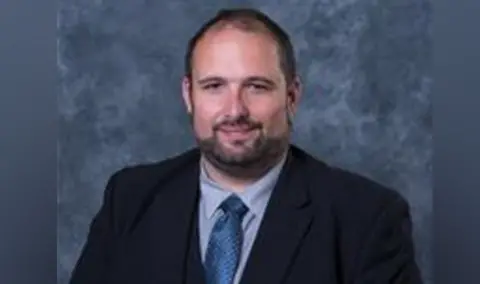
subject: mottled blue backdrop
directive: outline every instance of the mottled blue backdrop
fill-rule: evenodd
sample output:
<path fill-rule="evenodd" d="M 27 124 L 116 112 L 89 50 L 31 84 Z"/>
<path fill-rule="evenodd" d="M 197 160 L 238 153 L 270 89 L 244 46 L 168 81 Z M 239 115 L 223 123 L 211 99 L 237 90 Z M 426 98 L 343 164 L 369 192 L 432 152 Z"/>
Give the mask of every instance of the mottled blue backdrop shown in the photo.
<path fill-rule="evenodd" d="M 61 80 L 58 101 L 60 124 L 59 146 L 58 215 L 58 283 L 65 284 L 83 245 L 91 219 L 99 208 L 106 180 L 115 171 L 127 165 L 160 160 L 183 151 L 195 144 L 181 99 L 180 85 L 185 47 L 189 38 L 204 20 L 212 16 L 218 8 L 248 6 L 259 8 L 276 20 L 291 34 L 299 61 L 299 70 L 304 82 L 304 98 L 294 123 L 294 142 L 326 162 L 363 174 L 398 190 L 409 200 L 412 209 L 417 255 L 426 283 L 431 284 L 432 264 L 432 165 L 431 68 L 432 51 L 431 32 L 431 2 L 427 0 L 362 0 L 214 1 L 172 0 L 164 1 L 142 0 L 60 0 L 59 5 L 58 32 L 58 66 Z"/>

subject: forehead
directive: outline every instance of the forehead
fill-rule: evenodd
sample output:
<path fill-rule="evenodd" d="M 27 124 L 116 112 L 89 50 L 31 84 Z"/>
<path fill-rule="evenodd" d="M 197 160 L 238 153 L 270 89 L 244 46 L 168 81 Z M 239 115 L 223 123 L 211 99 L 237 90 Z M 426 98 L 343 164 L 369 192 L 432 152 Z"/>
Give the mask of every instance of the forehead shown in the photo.
<path fill-rule="evenodd" d="M 200 39 L 195 48 L 192 59 L 192 76 L 223 76 L 242 77 L 255 75 L 272 77 L 272 79 L 280 79 L 282 74 L 277 44 L 274 40 L 268 33 L 261 31 L 246 31 L 233 27 L 226 27 L 217 29 L 213 29 L 209 31 Z"/>

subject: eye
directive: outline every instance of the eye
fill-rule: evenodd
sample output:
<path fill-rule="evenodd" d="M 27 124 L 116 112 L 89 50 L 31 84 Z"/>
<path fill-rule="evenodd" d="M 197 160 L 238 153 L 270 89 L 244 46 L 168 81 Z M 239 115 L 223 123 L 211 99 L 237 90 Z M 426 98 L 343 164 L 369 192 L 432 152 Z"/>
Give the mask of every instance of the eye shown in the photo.
<path fill-rule="evenodd" d="M 256 92 L 261 92 L 268 91 L 269 89 L 268 87 L 262 84 L 254 83 L 252 83 L 248 85 L 248 88 Z"/>
<path fill-rule="evenodd" d="M 218 82 L 213 82 L 215 83 L 209 83 L 203 86 L 203 89 L 208 90 L 212 90 L 219 89 L 222 85 L 222 84 Z"/>

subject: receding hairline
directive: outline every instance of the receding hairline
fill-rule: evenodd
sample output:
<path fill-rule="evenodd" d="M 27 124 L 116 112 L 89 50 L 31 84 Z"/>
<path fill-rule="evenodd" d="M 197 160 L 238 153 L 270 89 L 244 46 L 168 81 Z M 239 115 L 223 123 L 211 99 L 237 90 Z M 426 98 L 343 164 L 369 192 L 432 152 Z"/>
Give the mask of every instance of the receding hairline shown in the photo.
<path fill-rule="evenodd" d="M 206 36 L 226 28 L 231 28 L 248 33 L 256 33 L 267 38 L 272 41 L 279 60 L 280 66 L 284 74 L 286 81 L 292 83 L 296 75 L 296 62 L 292 44 L 287 33 L 274 21 L 265 14 L 255 9 L 235 9 L 233 10 L 221 10 L 216 16 L 205 23 L 189 41 L 187 51 L 185 58 L 185 73 L 187 76 L 191 75 L 194 54 L 196 53 L 198 43 L 203 40 Z"/>
<path fill-rule="evenodd" d="M 266 27 L 264 23 L 257 19 L 244 17 L 246 18 L 225 19 L 221 20 L 210 27 L 198 38 L 197 44 L 201 41 L 206 37 L 219 32 L 230 29 L 234 29 L 240 31 L 248 33 L 259 34 L 267 36 L 273 42 L 279 52 L 280 50 L 280 46 L 275 35 Z M 195 52 L 197 46 L 191 51 Z"/>
<path fill-rule="evenodd" d="M 249 33 L 266 36 L 272 43 L 274 45 L 280 66 L 279 66 L 282 70 L 281 61 L 282 61 L 281 48 L 275 36 L 261 21 L 254 19 L 241 20 L 237 19 L 233 20 L 230 19 L 226 20 L 222 20 L 214 24 L 199 37 L 197 43 L 192 51 L 192 67 L 195 56 L 197 53 L 198 47 L 205 38 L 209 37 L 226 30 L 230 29 L 237 30 L 242 32 Z"/>
<path fill-rule="evenodd" d="M 224 19 L 219 21 L 210 27 L 209 30 L 216 30 L 229 27 L 235 28 L 243 31 L 250 32 L 264 32 L 269 34 L 273 36 L 271 31 L 267 27 L 264 23 L 259 20 L 252 17 L 243 16 L 237 16 L 239 17 L 228 19 Z"/>

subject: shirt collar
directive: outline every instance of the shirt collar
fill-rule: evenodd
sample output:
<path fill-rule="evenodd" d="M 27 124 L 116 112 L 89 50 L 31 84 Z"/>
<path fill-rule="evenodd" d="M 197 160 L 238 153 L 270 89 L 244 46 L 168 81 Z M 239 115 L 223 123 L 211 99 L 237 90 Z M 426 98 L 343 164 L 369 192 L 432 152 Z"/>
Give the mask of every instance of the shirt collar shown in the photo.
<path fill-rule="evenodd" d="M 250 212 L 257 216 L 262 215 L 268 203 L 268 201 L 285 162 L 287 154 L 285 154 L 279 163 L 269 170 L 264 176 L 254 183 L 246 188 L 242 193 L 235 193 L 223 188 L 209 177 L 204 167 L 203 162 L 200 162 L 200 188 L 204 206 L 204 211 L 208 219 L 212 218 L 215 212 L 222 202 L 232 194 L 237 194 L 248 208 Z"/>

